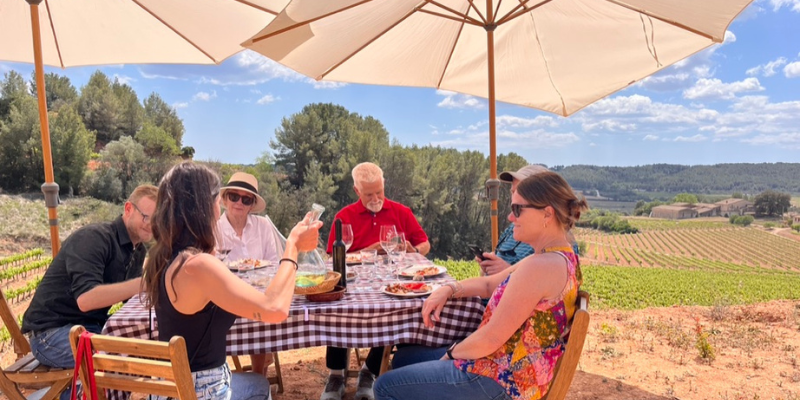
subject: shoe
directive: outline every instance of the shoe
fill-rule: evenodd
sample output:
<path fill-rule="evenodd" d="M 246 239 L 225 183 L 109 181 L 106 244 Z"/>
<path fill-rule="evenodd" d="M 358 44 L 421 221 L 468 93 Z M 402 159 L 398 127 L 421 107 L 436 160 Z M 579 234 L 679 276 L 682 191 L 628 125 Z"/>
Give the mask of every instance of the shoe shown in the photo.
<path fill-rule="evenodd" d="M 345 390 L 345 377 L 341 375 L 329 375 L 323 392 L 321 395 L 320 400 L 341 400 L 344 394 Z"/>
<path fill-rule="evenodd" d="M 355 396 L 355 400 L 374 400 L 373 383 L 374 385 L 375 377 L 368 369 L 361 369 L 358 374 L 357 389 Z"/>

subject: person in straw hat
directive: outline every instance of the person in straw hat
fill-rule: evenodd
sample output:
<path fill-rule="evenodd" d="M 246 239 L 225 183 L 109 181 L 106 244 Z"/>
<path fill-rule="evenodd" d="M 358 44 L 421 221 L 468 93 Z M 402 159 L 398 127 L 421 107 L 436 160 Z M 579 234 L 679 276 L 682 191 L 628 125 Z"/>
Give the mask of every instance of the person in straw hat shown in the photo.
<path fill-rule="evenodd" d="M 217 250 L 224 262 L 234 262 L 245 259 L 268 260 L 276 266 L 285 249 L 286 241 L 268 216 L 254 215 L 265 210 L 266 202 L 258 192 L 258 181 L 253 175 L 243 172 L 235 172 L 228 181 L 227 185 L 220 189 L 220 195 L 225 211 L 217 222 Z M 273 354 L 253 354 L 251 359 L 254 372 L 262 373 L 266 376 L 268 367 L 273 361 Z"/>

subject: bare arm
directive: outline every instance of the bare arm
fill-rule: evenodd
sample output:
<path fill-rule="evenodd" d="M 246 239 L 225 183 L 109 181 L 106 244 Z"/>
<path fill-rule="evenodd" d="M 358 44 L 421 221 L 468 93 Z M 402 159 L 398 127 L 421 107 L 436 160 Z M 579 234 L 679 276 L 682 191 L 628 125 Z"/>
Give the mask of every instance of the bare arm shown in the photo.
<path fill-rule="evenodd" d="M 431 248 L 430 241 L 426 241 L 415 246 L 411 246 L 416 248 L 420 254 L 424 255 L 428 254 Z M 412 251 L 414 251 L 412 247 L 411 252 Z"/>
<path fill-rule="evenodd" d="M 136 278 L 117 283 L 98 285 L 79 296 L 76 300 L 79 309 L 83 312 L 87 312 L 110 306 L 130 298 L 140 292 L 141 282 L 141 278 Z"/>
<path fill-rule="evenodd" d="M 470 335 L 453 349 L 452 354 L 454 358 L 469 359 L 474 359 L 486 356 L 494 352 L 504 344 L 522 325 L 526 319 L 530 317 L 537 304 L 544 298 L 551 298 L 558 295 L 564 288 L 567 282 L 568 273 L 564 259 L 556 254 L 543 254 L 537 257 L 528 257 L 516 265 L 523 264 L 511 278 L 500 301 L 489 322 Z"/>

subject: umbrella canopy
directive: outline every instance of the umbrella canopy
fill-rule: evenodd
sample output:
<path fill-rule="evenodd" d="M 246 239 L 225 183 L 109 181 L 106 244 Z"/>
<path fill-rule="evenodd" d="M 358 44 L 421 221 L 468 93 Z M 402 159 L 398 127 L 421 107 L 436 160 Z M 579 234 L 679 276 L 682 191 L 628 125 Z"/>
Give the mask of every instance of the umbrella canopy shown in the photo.
<path fill-rule="evenodd" d="M 43 65 L 63 67 L 109 64 L 140 63 L 166 63 L 217 64 L 242 49 L 240 43 L 268 24 L 286 4 L 286 0 L 5 0 L 0 0 L 0 60 L 35 64 L 46 183 L 42 186 L 49 215 L 53 255 L 57 253 L 60 246 L 56 208 L 58 201 L 58 186 L 54 180 L 47 114 Z"/>
<path fill-rule="evenodd" d="M 243 45 L 308 76 L 320 80 L 390 85 L 431 87 L 489 98 L 491 184 L 496 187 L 495 100 L 521 105 L 567 116 L 600 99 L 711 45 L 722 42 L 728 25 L 752 0 L 450 0 L 292 0 L 271 24 Z M 492 244 L 497 242 L 497 205 L 492 191 Z"/>

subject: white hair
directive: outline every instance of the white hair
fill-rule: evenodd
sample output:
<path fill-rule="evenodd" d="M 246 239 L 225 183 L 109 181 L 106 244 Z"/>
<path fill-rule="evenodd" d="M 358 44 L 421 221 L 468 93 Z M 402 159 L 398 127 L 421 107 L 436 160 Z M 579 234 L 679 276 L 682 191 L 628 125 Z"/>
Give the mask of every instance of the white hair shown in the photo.
<path fill-rule="evenodd" d="M 352 174 L 354 185 L 359 186 L 359 183 L 369 183 L 382 182 L 384 181 L 383 172 L 376 164 L 368 162 L 364 162 L 355 166 L 352 171 Z"/>

